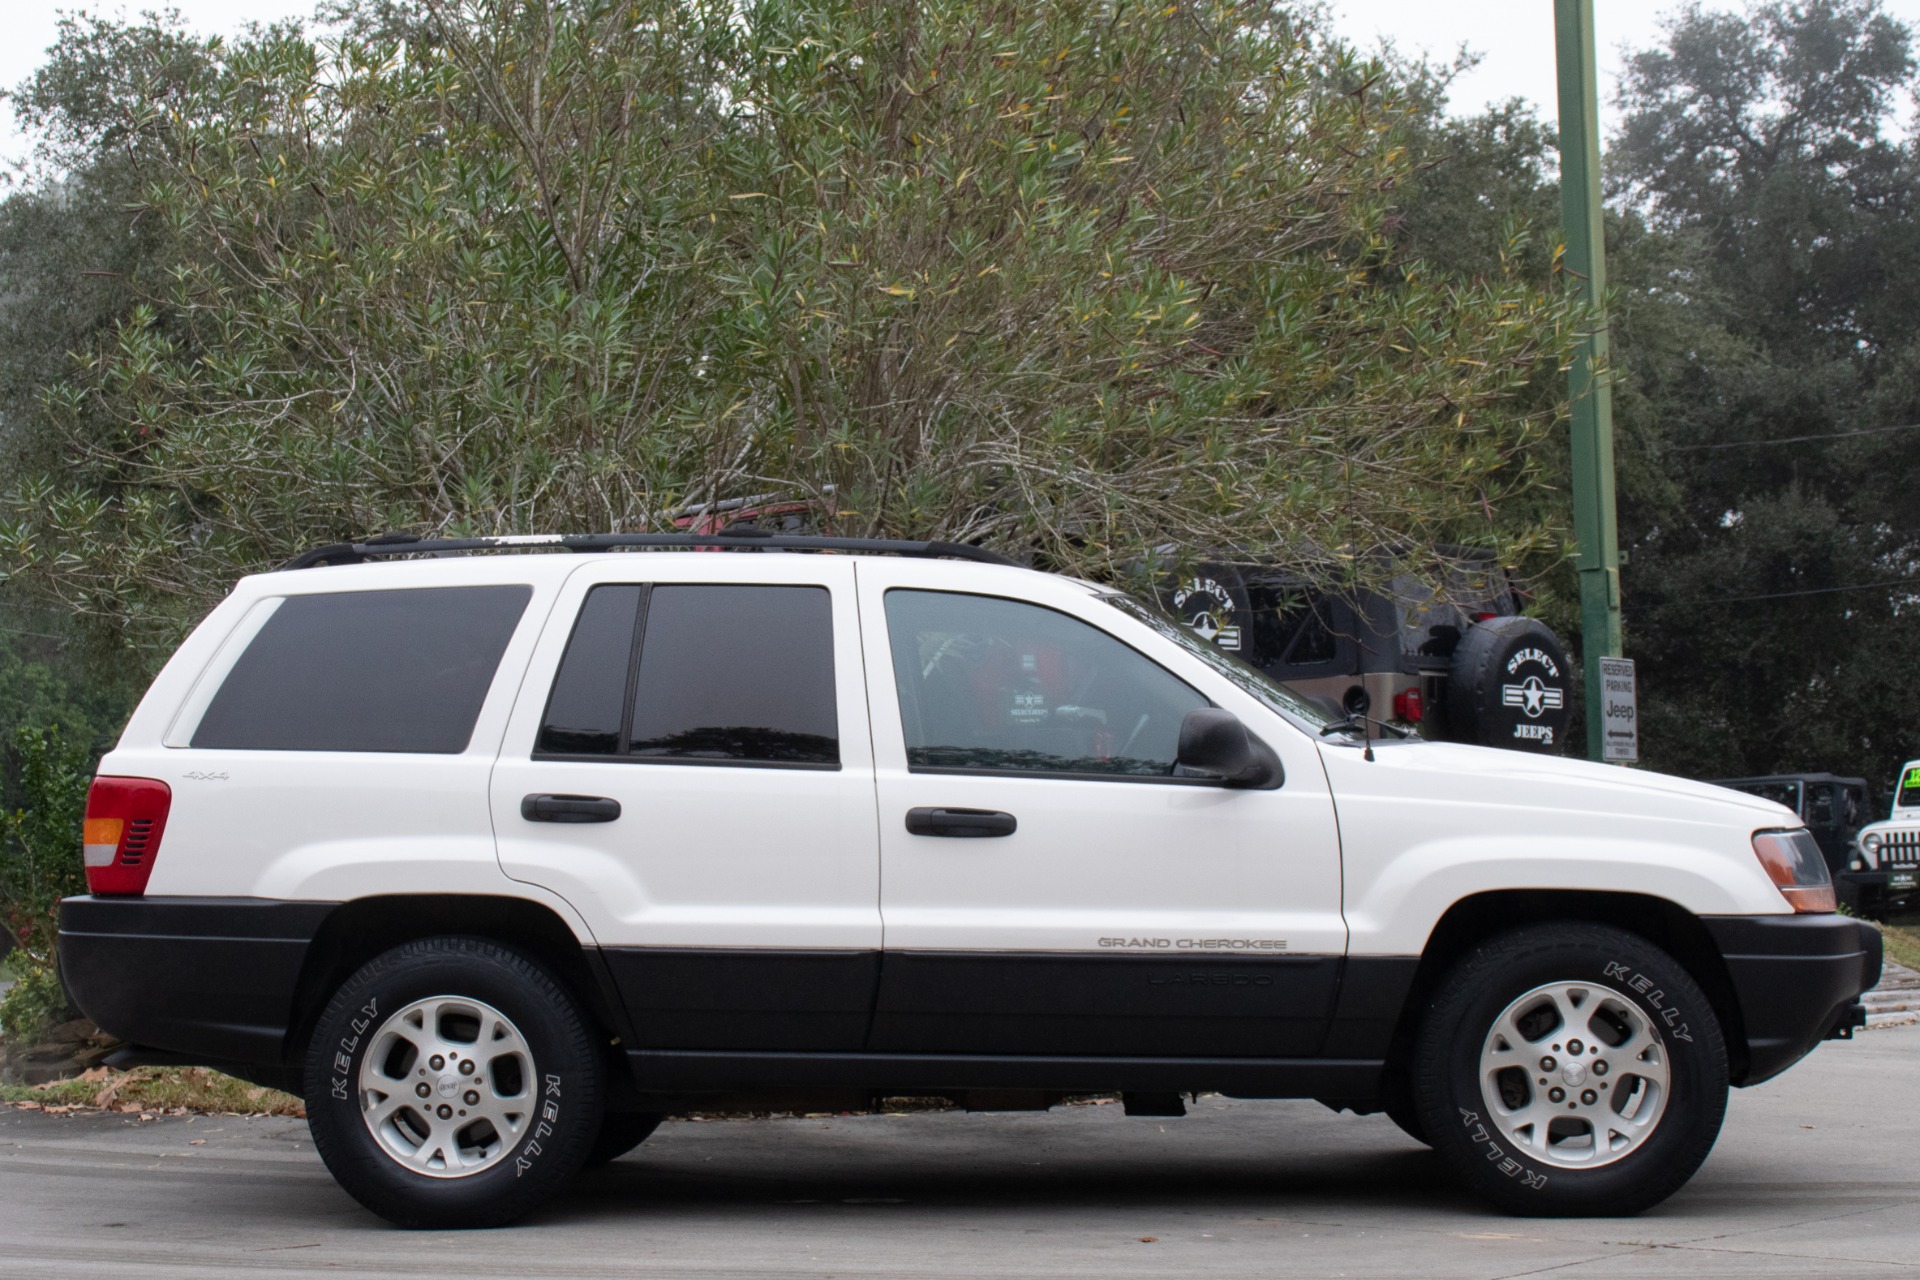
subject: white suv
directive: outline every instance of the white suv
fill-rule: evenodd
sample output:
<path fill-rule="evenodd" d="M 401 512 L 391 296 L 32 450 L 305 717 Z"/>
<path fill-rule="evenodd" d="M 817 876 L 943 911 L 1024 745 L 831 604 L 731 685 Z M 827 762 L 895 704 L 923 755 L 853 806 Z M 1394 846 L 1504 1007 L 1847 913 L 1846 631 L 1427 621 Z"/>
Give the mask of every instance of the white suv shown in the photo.
<path fill-rule="evenodd" d="M 317 1148 L 342 1185 L 376 1213 L 411 1227 L 508 1222 L 645 1137 L 662 1114 L 698 1106 L 854 1107 L 885 1094 L 947 1095 L 974 1109 L 1039 1109 L 1072 1094 L 1119 1091 L 1131 1113 L 1170 1115 L 1196 1090 L 1385 1111 L 1499 1207 L 1525 1214 L 1633 1213 L 1681 1187 L 1716 1140 L 1729 1086 L 1759 1083 L 1854 1025 L 1880 966 L 1878 934 L 1836 914 L 1824 859 L 1796 818 L 1772 802 L 1665 776 L 1422 740 L 1371 742 L 1133 599 L 958 546 L 732 533 L 435 541 L 395 537 L 323 549 L 239 583 L 166 664 L 95 780 L 85 828 L 90 894 L 64 904 L 60 960 L 74 998 L 138 1060 L 206 1063 L 303 1093 Z"/>

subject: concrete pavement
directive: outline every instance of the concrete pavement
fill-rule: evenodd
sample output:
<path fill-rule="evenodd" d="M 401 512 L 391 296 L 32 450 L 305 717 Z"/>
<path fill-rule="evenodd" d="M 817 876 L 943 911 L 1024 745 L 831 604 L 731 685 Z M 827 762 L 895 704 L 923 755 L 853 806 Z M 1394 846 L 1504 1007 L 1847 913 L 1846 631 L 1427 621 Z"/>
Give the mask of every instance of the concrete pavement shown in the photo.
<path fill-rule="evenodd" d="M 402 1233 L 364 1212 L 330 1181 L 298 1121 L 0 1113 L 0 1275 L 19 1278 L 138 1275 L 149 1280 L 237 1272 L 286 1277 L 380 1277 L 403 1273 L 455 1277 L 837 1277 L 1394 1276 L 1446 1277 L 1867 1276 L 1920 1271 L 1920 1026 L 1863 1031 L 1852 1044 L 1828 1044 L 1777 1081 L 1735 1094 L 1721 1142 L 1701 1174 L 1669 1203 L 1636 1219 L 1535 1221 L 1501 1217 L 1454 1190 L 1434 1158 L 1380 1117 L 1337 1116 L 1312 1103 L 1204 1100 L 1183 1119 L 1127 1119 L 1116 1104 L 1039 1114 L 672 1122 L 630 1156 L 581 1180 L 567 1201 L 510 1230 L 481 1233 Z"/>

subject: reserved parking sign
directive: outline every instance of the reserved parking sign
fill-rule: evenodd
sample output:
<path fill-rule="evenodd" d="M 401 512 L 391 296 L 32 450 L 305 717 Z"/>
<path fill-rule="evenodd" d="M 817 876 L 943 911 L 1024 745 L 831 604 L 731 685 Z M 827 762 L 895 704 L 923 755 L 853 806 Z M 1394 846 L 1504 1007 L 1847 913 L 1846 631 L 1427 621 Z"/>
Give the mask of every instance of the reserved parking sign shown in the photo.
<path fill-rule="evenodd" d="M 1603 760 L 1610 762 L 1634 762 L 1638 760 L 1637 707 L 1635 665 L 1632 660 L 1621 658 L 1601 658 L 1600 663 L 1603 691 L 1601 713 L 1603 720 Z"/>

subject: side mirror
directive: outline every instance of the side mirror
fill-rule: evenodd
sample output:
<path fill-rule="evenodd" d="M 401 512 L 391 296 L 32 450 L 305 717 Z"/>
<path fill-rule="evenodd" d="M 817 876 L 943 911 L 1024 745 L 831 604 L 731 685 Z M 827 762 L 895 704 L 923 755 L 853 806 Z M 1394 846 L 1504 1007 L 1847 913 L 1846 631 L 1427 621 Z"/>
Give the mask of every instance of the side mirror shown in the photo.
<path fill-rule="evenodd" d="M 1232 788 L 1273 789 L 1282 784 L 1284 772 L 1274 751 L 1253 737 L 1232 713 L 1220 708 L 1205 708 L 1188 713 L 1181 722 L 1175 766 L 1186 774 L 1217 778 Z"/>

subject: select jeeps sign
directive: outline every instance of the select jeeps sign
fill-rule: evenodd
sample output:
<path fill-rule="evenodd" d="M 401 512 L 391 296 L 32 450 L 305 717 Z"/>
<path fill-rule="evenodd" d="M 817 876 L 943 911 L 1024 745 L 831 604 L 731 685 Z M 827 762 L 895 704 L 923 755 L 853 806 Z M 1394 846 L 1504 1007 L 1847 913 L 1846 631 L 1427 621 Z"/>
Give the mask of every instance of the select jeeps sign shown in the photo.
<path fill-rule="evenodd" d="M 1468 630 L 1454 654 L 1449 675 L 1448 712 L 1453 738 L 1490 746 L 1554 753 L 1564 751 L 1571 706 L 1571 682 L 1566 657 L 1552 631 L 1541 622 L 1521 616 L 1485 619 Z"/>
<path fill-rule="evenodd" d="M 1565 707 L 1566 693 L 1562 678 L 1561 663 L 1550 653 L 1536 645 L 1528 645 L 1515 652 L 1505 664 L 1504 671 L 1507 678 L 1501 685 L 1502 705 L 1509 708 L 1519 708 L 1524 718 L 1516 720 L 1512 737 L 1524 739 L 1537 739 L 1549 745 L 1554 741 L 1553 725 L 1546 713 L 1560 711 Z"/>
<path fill-rule="evenodd" d="M 1215 577 L 1196 575 L 1181 582 L 1172 594 L 1173 612 L 1180 621 L 1205 639 L 1226 650 L 1238 652 L 1241 648 L 1241 628 L 1235 621 L 1237 606 L 1230 589 Z"/>

